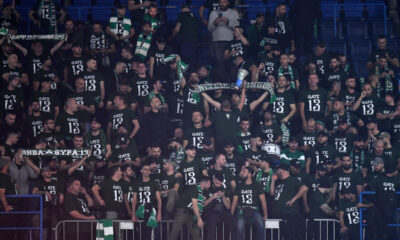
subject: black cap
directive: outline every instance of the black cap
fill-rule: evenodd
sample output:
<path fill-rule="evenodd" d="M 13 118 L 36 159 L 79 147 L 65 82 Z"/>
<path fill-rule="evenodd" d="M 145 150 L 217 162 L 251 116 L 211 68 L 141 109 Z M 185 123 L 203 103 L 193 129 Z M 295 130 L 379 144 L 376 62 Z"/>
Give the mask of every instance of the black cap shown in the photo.
<path fill-rule="evenodd" d="M 206 146 L 211 146 L 212 144 L 211 138 L 209 137 L 205 137 L 202 142 L 202 144 L 204 144 Z"/>
<path fill-rule="evenodd" d="M 290 162 L 290 166 L 291 166 L 297 169 L 301 169 L 302 167 L 300 160 L 296 159 L 292 159 Z"/>
<path fill-rule="evenodd" d="M 324 131 L 320 131 L 318 134 L 318 137 L 322 136 L 329 137 L 329 136 L 328 132 Z"/>
<path fill-rule="evenodd" d="M 298 142 L 297 138 L 296 137 L 296 136 L 291 135 L 289 138 L 289 142 Z"/>
<path fill-rule="evenodd" d="M 225 141 L 224 147 L 233 147 L 236 146 L 232 143 L 234 142 L 228 141 L 226 143 Z"/>
<path fill-rule="evenodd" d="M 367 123 L 368 124 L 372 123 L 377 124 L 378 123 L 376 119 L 372 118 L 370 118 Z"/>
<path fill-rule="evenodd" d="M 285 163 L 281 163 L 278 165 L 278 169 L 281 169 L 289 172 L 290 168 L 291 167 L 287 164 Z"/>
<path fill-rule="evenodd" d="M 96 117 L 94 117 L 90 120 L 93 122 L 93 121 L 98 123 L 101 124 L 100 119 Z"/>
<path fill-rule="evenodd" d="M 194 145 L 190 144 L 186 146 L 185 150 L 196 150 L 196 147 Z"/>
<path fill-rule="evenodd" d="M 263 12 L 258 12 L 256 15 L 256 17 L 264 17 L 265 16 Z"/>
<path fill-rule="evenodd" d="M 166 43 L 166 39 L 163 35 L 159 35 L 156 39 L 156 42 L 162 43 Z"/>
<path fill-rule="evenodd" d="M 220 181 L 221 182 L 225 181 L 224 180 L 224 176 L 223 173 L 219 172 L 218 172 L 214 174 L 213 177 L 214 178 Z"/>
<path fill-rule="evenodd" d="M 254 168 L 253 168 L 249 166 L 246 167 L 246 168 L 250 173 L 251 174 L 253 175 L 254 173 Z"/>
<path fill-rule="evenodd" d="M 389 91 L 385 93 L 385 96 L 390 96 L 394 98 L 395 96 L 394 92 L 393 91 Z"/>
<path fill-rule="evenodd" d="M 341 124 L 347 124 L 347 120 L 345 119 L 340 119 L 338 122 L 339 126 Z"/>
<path fill-rule="evenodd" d="M 18 78 L 18 76 L 14 74 L 10 74 L 8 78 L 8 82 L 10 82 L 14 80 L 16 78 Z"/>
<path fill-rule="evenodd" d="M 320 178 L 318 187 L 325 188 L 330 188 L 332 186 L 331 181 L 329 177 L 325 176 L 325 177 Z"/>
<path fill-rule="evenodd" d="M 319 163 L 318 165 L 317 163 L 316 170 L 319 171 L 326 171 L 326 167 L 323 163 Z"/>
<path fill-rule="evenodd" d="M 124 3 L 120 3 L 119 5 L 118 3 L 117 9 L 121 9 L 126 8 L 126 5 Z"/>
<path fill-rule="evenodd" d="M 118 141 L 119 145 L 124 145 L 128 144 L 129 139 L 127 134 L 121 134 L 120 136 L 119 134 Z"/>
<path fill-rule="evenodd" d="M 342 194 L 356 194 L 357 192 L 357 191 L 353 185 L 350 185 L 348 188 L 344 187 L 343 186 L 340 192 Z"/>
<path fill-rule="evenodd" d="M 78 41 L 72 43 L 72 47 L 79 47 L 77 46 L 82 47 L 82 44 Z"/>

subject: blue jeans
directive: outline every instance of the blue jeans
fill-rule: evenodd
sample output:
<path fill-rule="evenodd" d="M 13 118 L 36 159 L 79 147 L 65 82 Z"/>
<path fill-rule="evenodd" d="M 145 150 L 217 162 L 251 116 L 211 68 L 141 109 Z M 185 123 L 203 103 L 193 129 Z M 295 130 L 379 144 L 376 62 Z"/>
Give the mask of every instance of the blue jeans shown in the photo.
<path fill-rule="evenodd" d="M 265 224 L 260 212 L 259 211 L 255 211 L 253 217 L 250 219 L 246 219 L 243 217 L 239 218 L 238 221 L 237 227 L 238 235 L 237 239 L 245 239 L 245 233 L 246 223 L 250 221 L 251 219 L 253 229 L 255 229 L 255 236 L 254 240 L 261 240 L 265 239 Z"/>

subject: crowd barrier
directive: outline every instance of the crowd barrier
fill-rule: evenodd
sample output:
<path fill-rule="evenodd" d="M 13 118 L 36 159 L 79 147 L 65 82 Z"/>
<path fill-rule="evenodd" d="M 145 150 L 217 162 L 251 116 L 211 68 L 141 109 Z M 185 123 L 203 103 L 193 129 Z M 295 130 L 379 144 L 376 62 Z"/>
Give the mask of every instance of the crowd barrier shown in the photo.
<path fill-rule="evenodd" d="M 57 223 L 57 225 L 53 228 L 55 236 L 55 240 L 68 240 L 66 231 L 67 227 L 75 227 L 77 231 L 75 239 L 80 240 L 79 230 L 81 225 L 86 224 L 85 230 L 90 236 L 89 238 L 85 238 L 85 240 L 92 240 L 96 239 L 96 228 L 97 220 L 64 220 Z M 142 238 L 141 225 L 145 223 L 141 221 L 134 223 L 128 220 L 113 220 L 114 234 L 114 239 L 117 240 L 148 240 Z M 339 221 L 335 219 L 315 219 L 313 220 L 319 224 L 320 233 L 319 238 L 314 240 L 332 239 L 334 240 L 339 239 L 339 235 L 336 232 Z M 265 240 L 280 240 L 281 238 L 280 225 L 281 219 L 268 219 L 265 223 Z M 168 238 L 170 229 L 172 228 L 173 220 L 165 220 L 160 222 L 158 231 L 160 232 L 158 240 L 167 240 Z M 223 223 L 217 226 L 216 239 L 219 240 L 231 239 L 231 235 L 226 237 L 227 232 L 225 231 L 225 227 Z M 181 230 L 181 240 L 190 239 L 189 234 L 186 230 Z M 252 229 L 250 228 L 246 235 L 249 240 L 253 240 Z M 326 223 L 326 232 L 322 227 L 322 223 Z M 202 240 L 207 240 L 206 239 L 202 231 Z M 326 233 L 325 237 L 321 233 Z"/>
<path fill-rule="evenodd" d="M 27 231 L 29 232 L 29 236 L 32 236 L 32 231 L 39 231 L 40 233 L 40 240 L 42 240 L 43 236 L 43 200 L 41 195 L 6 195 L 7 200 L 8 199 L 28 199 L 35 198 L 39 199 L 39 211 L 20 211 L 18 210 L 18 206 L 12 206 L 16 208 L 17 208 L 16 211 L 13 210 L 9 212 L 0 211 L 0 218 L 5 218 L 11 215 L 22 216 L 20 217 L 24 216 L 26 217 L 32 215 L 40 214 L 39 227 L 32 226 L 28 227 L 20 227 L 16 226 L 4 227 L 0 226 L 0 235 L 2 235 L 1 231 L 8 231 L 12 230 L 17 231 Z"/>

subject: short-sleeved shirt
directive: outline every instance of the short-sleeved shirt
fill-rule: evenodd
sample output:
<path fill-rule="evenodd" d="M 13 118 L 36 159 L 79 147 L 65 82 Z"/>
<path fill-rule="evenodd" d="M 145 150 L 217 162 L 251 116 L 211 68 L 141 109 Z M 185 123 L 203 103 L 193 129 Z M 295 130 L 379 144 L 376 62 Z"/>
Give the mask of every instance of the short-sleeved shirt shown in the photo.
<path fill-rule="evenodd" d="M 84 80 L 85 88 L 85 92 L 92 94 L 93 97 L 97 97 L 100 96 L 101 92 L 100 85 L 101 82 L 104 82 L 104 78 L 102 73 L 99 71 L 88 71 L 86 70 L 79 74 Z"/>
<path fill-rule="evenodd" d="M 359 215 L 359 210 L 357 206 L 358 202 L 356 201 L 352 202 L 345 200 L 340 200 L 339 203 L 339 210 L 340 212 L 344 212 L 344 217 L 345 224 L 347 227 L 352 226 L 356 226 L 358 225 L 360 220 Z"/>
<path fill-rule="evenodd" d="M 85 216 L 90 216 L 92 215 L 87 202 L 85 198 L 81 193 L 77 196 L 69 193 L 67 193 L 64 198 L 63 208 L 65 213 L 65 219 L 68 220 L 74 220 L 74 218 L 69 214 L 73 211 L 76 211 Z"/>
<path fill-rule="evenodd" d="M 77 101 L 78 105 L 82 105 L 88 107 L 93 106 L 91 105 L 95 106 L 94 98 L 93 98 L 92 94 L 88 93 L 72 93 L 66 98 L 73 98 Z M 91 116 L 88 112 L 84 110 L 81 110 L 76 113 L 80 115 L 83 122 L 90 122 Z"/>
<path fill-rule="evenodd" d="M 144 104 L 146 101 L 149 94 L 151 90 L 151 81 L 150 77 L 146 77 L 142 78 L 138 76 L 134 76 L 129 82 L 129 84 L 131 87 L 134 94 L 135 99 L 137 99 L 139 103 Z"/>
<path fill-rule="evenodd" d="M 340 172 L 338 173 L 333 176 L 333 183 L 337 183 L 338 185 L 337 189 L 339 193 L 343 188 L 349 189 L 348 188 L 352 187 L 356 187 L 358 185 L 362 185 L 363 183 L 362 177 L 360 173 L 355 171 L 350 172 L 352 173 L 348 173 Z"/>
<path fill-rule="evenodd" d="M 57 118 L 56 123 L 56 127 L 60 126 L 61 128 L 60 132 L 63 136 L 67 138 L 71 138 L 75 135 L 78 135 L 82 133 L 82 131 L 80 127 L 80 123 L 82 123 L 81 118 L 78 114 L 70 114 L 66 112 L 62 112 Z"/>
<path fill-rule="evenodd" d="M 236 137 L 236 133 L 240 130 L 239 126 L 241 114 L 240 110 L 236 108 L 233 108 L 230 112 L 222 111 L 215 112 L 211 117 L 212 122 L 215 127 L 215 135 L 218 143 L 219 142 L 230 141 Z"/>
<path fill-rule="evenodd" d="M 273 122 L 272 124 L 268 126 L 264 124 L 260 125 L 256 130 L 255 133 L 256 131 L 257 136 L 260 136 L 262 141 L 263 145 L 270 143 L 274 143 L 278 138 L 278 137 L 282 136 L 282 130 L 280 126 L 277 123 Z"/>
<path fill-rule="evenodd" d="M 279 216 L 300 214 L 300 201 L 299 199 L 294 202 L 292 207 L 288 206 L 286 203 L 294 197 L 297 193 L 302 185 L 303 185 L 299 179 L 295 177 L 290 176 L 289 178 L 282 180 L 278 179 L 275 183 L 275 191 L 272 204 L 273 204 L 273 211 Z"/>
<path fill-rule="evenodd" d="M 203 163 L 200 159 L 196 157 L 193 161 L 190 162 L 184 161 L 180 164 L 179 172 L 182 174 L 183 178 L 183 185 L 186 186 L 191 186 L 199 184 L 198 179 L 202 176 L 202 172 L 205 168 Z"/>
<path fill-rule="evenodd" d="M 140 179 L 133 184 L 133 192 L 137 192 L 138 201 L 138 205 L 143 204 L 146 206 L 157 206 L 156 193 L 160 191 L 160 189 L 159 184 L 158 184 L 153 180 L 147 181 L 149 182 L 144 182 Z"/>
<path fill-rule="evenodd" d="M 181 23 L 181 27 L 180 31 L 182 39 L 182 42 L 189 43 L 193 43 L 198 42 L 198 31 L 200 24 L 198 19 L 193 13 L 189 12 L 181 12 L 178 14 L 177 23 Z M 219 4 L 217 3 L 217 4 L 219 8 Z"/>
<path fill-rule="evenodd" d="M 119 127 L 122 126 L 130 133 L 132 131 L 133 125 L 132 121 L 137 119 L 136 115 L 134 113 L 130 108 L 127 107 L 121 110 L 116 110 L 112 111 L 109 117 L 109 123 L 111 123 L 113 133 L 116 133 Z"/>
<path fill-rule="evenodd" d="M 5 195 L 15 195 L 16 193 L 15 181 L 8 175 L 1 173 L 0 174 L 0 189 L 5 189 Z"/>
<path fill-rule="evenodd" d="M 276 97 L 276 101 L 273 102 L 272 106 L 273 106 L 272 110 L 274 114 L 279 121 L 286 117 L 291 112 L 291 108 L 290 106 L 291 104 L 295 104 L 295 100 L 293 95 L 291 91 L 286 91 L 282 93 L 278 92 L 275 93 Z"/>
<path fill-rule="evenodd" d="M 55 111 L 55 107 L 59 107 L 59 99 L 55 92 L 51 91 L 51 92 L 44 93 L 46 92 L 34 92 L 32 95 L 31 102 L 38 101 L 40 106 L 40 111 L 45 114 L 47 114 L 53 117 L 54 117 Z"/>
<path fill-rule="evenodd" d="M 203 149 L 203 141 L 205 137 L 212 137 L 211 129 L 203 127 L 199 128 L 192 127 L 192 128 L 187 129 L 184 134 L 184 140 L 187 140 L 189 144 L 190 144 L 194 146 L 198 149 Z"/>
<path fill-rule="evenodd" d="M 304 103 L 304 110 L 306 119 L 313 118 L 316 120 L 322 120 L 323 117 L 325 113 L 327 105 L 326 104 L 326 103 L 329 99 L 330 101 L 328 93 L 326 90 L 322 88 L 318 88 L 317 90 L 309 90 L 311 89 L 304 90 L 300 92 L 299 101 Z"/>
<path fill-rule="evenodd" d="M 124 186 L 121 180 L 117 182 L 110 178 L 108 178 L 99 184 L 99 186 L 101 190 L 101 196 L 105 202 L 107 211 L 112 211 L 121 212 L 125 210 L 123 191 L 123 186 Z"/>
<path fill-rule="evenodd" d="M 234 191 L 233 196 L 238 196 L 238 206 L 242 208 L 247 208 L 260 209 L 261 207 L 261 203 L 259 197 L 260 195 L 264 194 L 262 185 L 260 183 L 256 182 L 252 182 L 252 184 L 248 185 L 244 183 L 241 183 L 237 185 Z"/>

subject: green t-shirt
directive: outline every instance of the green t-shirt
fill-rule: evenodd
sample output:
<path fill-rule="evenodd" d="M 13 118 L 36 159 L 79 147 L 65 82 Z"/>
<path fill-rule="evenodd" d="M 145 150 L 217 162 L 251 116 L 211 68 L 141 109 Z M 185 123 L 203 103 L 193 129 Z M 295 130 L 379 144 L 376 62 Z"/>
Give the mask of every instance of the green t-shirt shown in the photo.
<path fill-rule="evenodd" d="M 238 184 L 235 189 L 233 194 L 234 196 L 238 196 L 238 207 L 245 208 L 249 207 L 255 209 L 260 209 L 261 207 L 260 198 L 259 200 L 260 195 L 264 194 L 263 187 L 260 183 L 256 182 L 251 183 L 253 184 L 247 185 L 243 182 L 239 184 Z"/>
<path fill-rule="evenodd" d="M 268 172 L 265 172 L 261 170 L 256 174 L 255 179 L 257 183 L 258 181 L 261 185 L 262 184 L 264 192 L 266 193 L 270 193 L 271 184 L 272 178 L 274 172 L 271 168 Z"/>
<path fill-rule="evenodd" d="M 300 92 L 299 101 L 304 103 L 304 110 L 306 118 L 307 119 L 313 118 L 316 120 L 322 120 L 326 111 L 326 107 L 327 107 L 326 103 L 330 100 L 329 97 L 328 92 L 324 89 L 320 87 L 316 90 L 313 90 L 307 89 Z"/>
<path fill-rule="evenodd" d="M 120 212 L 124 211 L 125 207 L 124 202 L 124 198 L 123 193 L 124 185 L 121 180 L 117 182 L 110 178 L 108 178 L 99 184 L 99 186 L 101 190 L 101 196 L 105 202 L 107 211 L 113 211 Z"/>
<path fill-rule="evenodd" d="M 284 180 L 277 180 L 275 184 L 275 193 L 273 199 L 273 210 L 277 216 L 288 215 L 293 215 L 300 214 L 300 201 L 299 199 L 294 202 L 292 207 L 285 204 L 294 197 L 297 193 L 302 185 L 301 181 L 295 177 L 292 176 Z"/>
<path fill-rule="evenodd" d="M 300 162 L 302 167 L 304 168 L 305 166 L 305 156 L 301 151 L 297 150 L 295 152 L 291 152 L 288 146 L 287 148 L 283 149 L 280 155 L 281 161 L 282 163 L 286 163 L 286 164 L 290 165 L 291 160 L 294 159 L 298 159 Z"/>

